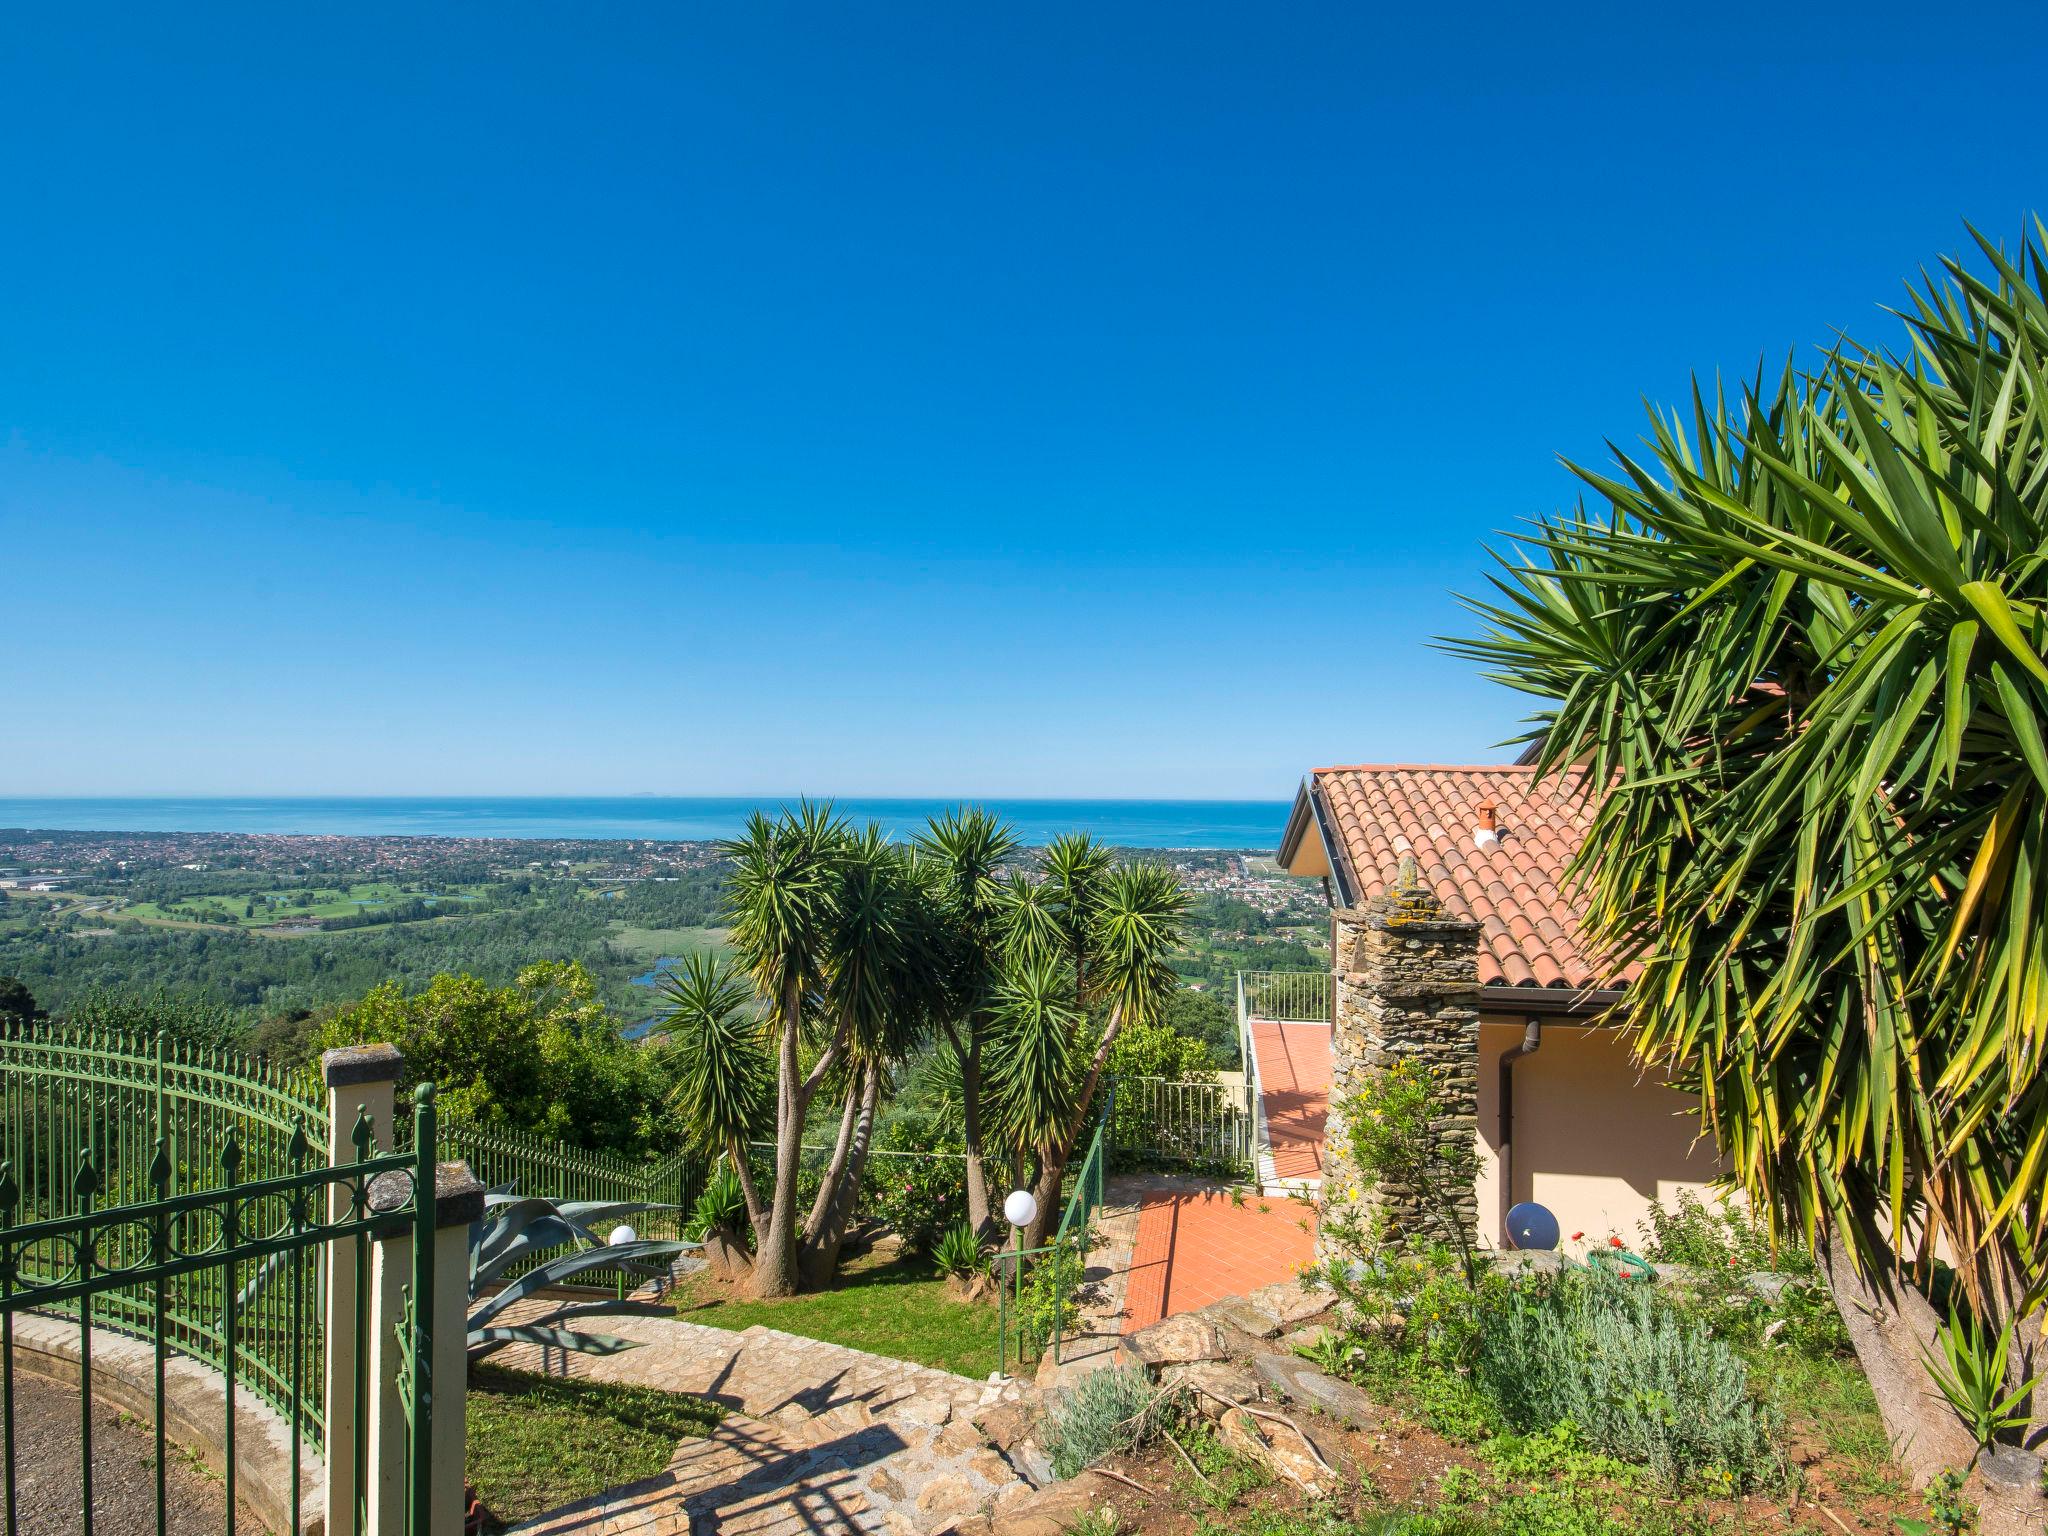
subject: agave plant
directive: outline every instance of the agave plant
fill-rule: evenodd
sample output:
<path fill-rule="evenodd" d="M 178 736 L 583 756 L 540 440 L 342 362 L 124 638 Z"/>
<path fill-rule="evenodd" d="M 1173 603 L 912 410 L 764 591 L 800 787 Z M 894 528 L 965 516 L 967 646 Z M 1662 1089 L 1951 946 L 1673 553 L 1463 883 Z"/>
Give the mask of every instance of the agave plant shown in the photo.
<path fill-rule="evenodd" d="M 620 1243 L 605 1242 L 596 1231 L 631 1214 L 675 1207 L 633 1202 L 559 1202 L 542 1197 L 521 1197 L 506 1189 L 488 1193 L 484 1217 L 470 1228 L 467 1356 L 473 1362 L 510 1343 L 530 1343 L 590 1354 L 611 1354 L 635 1347 L 637 1342 L 612 1335 L 580 1332 L 564 1326 L 569 1320 L 593 1316 L 664 1315 L 666 1308 L 616 1294 L 561 1301 L 541 1314 L 515 1323 L 498 1321 L 512 1306 L 593 1270 L 611 1270 L 654 1277 L 667 1274 L 676 1257 L 699 1246 L 690 1242 L 636 1239 Z M 486 1291 L 515 1264 L 566 1245 L 570 1250 L 542 1262 L 494 1291 Z"/>

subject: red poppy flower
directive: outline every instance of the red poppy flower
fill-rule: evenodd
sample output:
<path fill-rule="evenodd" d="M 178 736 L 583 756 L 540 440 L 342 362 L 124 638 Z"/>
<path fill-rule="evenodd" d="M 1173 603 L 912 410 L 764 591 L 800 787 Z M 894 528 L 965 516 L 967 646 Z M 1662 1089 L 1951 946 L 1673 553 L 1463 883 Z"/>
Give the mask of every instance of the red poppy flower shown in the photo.
<path fill-rule="evenodd" d="M 1617 1236 L 1611 1236 L 1609 1240 L 1611 1246 L 1617 1249 L 1624 1247 L 1623 1240 Z"/>
<path fill-rule="evenodd" d="M 1571 1234 L 1570 1241 L 1576 1242 L 1582 1240 L 1585 1234 L 1582 1230 Z"/>

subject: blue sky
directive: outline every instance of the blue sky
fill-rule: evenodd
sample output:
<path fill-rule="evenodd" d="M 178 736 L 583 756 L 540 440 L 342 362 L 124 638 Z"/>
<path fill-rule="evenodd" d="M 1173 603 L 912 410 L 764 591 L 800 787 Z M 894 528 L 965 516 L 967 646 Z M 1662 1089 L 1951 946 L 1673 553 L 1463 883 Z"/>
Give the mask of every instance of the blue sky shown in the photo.
<path fill-rule="evenodd" d="M 1943 35 L 1926 7 L 1820 10 L 1282 6 L 346 7 L 45 8 L 12 16 L 0 76 L 8 171 L 0 266 L 1 792 L 1066 794 L 1283 797 L 1305 767 L 1338 760 L 1486 760 L 1524 710 L 1427 643 L 1461 622 L 1448 593 L 1480 585 L 1488 536 L 1571 497 L 1558 454 L 1595 459 L 1698 371 L 1746 371 L 1845 328 L 1882 336 L 1902 278 L 1962 243 L 1964 218 L 2010 238 L 2044 197 L 2037 103 L 2048 33 L 2026 8 Z"/>

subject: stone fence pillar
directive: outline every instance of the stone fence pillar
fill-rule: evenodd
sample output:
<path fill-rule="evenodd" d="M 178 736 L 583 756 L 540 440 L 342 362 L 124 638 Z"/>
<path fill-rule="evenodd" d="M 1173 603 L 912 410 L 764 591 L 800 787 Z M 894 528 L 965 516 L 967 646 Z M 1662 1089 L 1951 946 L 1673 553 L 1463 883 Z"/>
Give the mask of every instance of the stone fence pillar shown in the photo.
<path fill-rule="evenodd" d="M 1317 1261 L 1338 1257 L 1329 1243 L 1333 1217 L 1377 1217 L 1390 1240 L 1427 1236 L 1431 1229 L 1417 1190 L 1386 1182 L 1367 1190 L 1348 1151 L 1347 1102 L 1369 1073 L 1406 1061 L 1424 1070 L 1433 1086 L 1438 1108 L 1430 1129 L 1439 1146 L 1455 1149 L 1468 1160 L 1476 1137 L 1479 1028 L 1478 923 L 1449 915 L 1404 858 L 1400 880 L 1389 893 L 1333 913 L 1333 989 L 1332 1081 L 1322 1190 L 1324 1210 Z M 1454 1214 L 1470 1238 L 1477 1228 L 1477 1191 L 1465 1180 L 1453 1198 Z"/>
<path fill-rule="evenodd" d="M 323 1386 L 326 1477 L 325 1529 L 336 1536 L 356 1530 L 355 1511 L 364 1492 L 357 1483 L 368 1448 L 358 1442 L 358 1416 L 367 1419 L 368 1337 L 359 1327 L 359 1287 L 355 1239 L 320 1246 L 325 1276 L 325 1368 Z M 322 1061 L 330 1120 L 329 1166 L 347 1166 L 357 1159 L 353 1135 L 360 1114 L 369 1115 L 375 1156 L 395 1148 L 394 1121 L 396 1086 L 403 1063 L 398 1049 L 385 1043 L 326 1051 Z M 337 1183 L 329 1188 L 328 1220 L 339 1221 L 350 1216 L 350 1189 Z"/>

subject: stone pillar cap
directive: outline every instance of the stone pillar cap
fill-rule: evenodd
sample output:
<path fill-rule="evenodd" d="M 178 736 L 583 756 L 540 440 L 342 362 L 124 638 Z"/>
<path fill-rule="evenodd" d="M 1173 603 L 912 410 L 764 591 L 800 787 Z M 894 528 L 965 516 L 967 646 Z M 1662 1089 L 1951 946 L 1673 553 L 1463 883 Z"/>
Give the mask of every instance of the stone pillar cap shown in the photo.
<path fill-rule="evenodd" d="M 465 1226 L 480 1219 L 485 1209 L 485 1186 L 476 1178 L 465 1161 L 456 1160 L 437 1164 L 434 1194 L 436 1228 Z M 394 1169 L 378 1175 L 369 1182 L 368 1202 L 371 1213 L 384 1214 L 401 1210 L 413 1194 L 413 1177 L 404 1170 Z"/>
<path fill-rule="evenodd" d="M 400 1075 L 403 1057 L 396 1047 L 387 1043 L 375 1043 L 329 1050 L 322 1055 L 322 1070 L 326 1086 L 333 1088 L 396 1081 Z"/>

